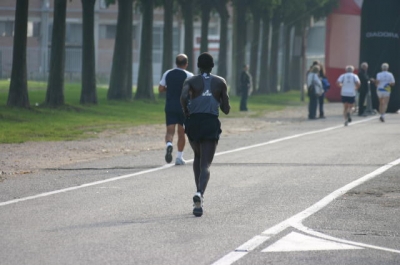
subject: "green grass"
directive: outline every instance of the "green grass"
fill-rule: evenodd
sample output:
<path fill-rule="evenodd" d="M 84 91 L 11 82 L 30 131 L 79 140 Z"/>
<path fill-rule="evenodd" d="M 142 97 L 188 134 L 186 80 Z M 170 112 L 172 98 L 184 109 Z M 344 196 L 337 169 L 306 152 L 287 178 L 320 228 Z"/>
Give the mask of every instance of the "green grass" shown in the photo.
<path fill-rule="evenodd" d="M 109 129 L 123 130 L 128 127 L 149 124 L 163 124 L 165 119 L 164 110 L 165 99 L 159 99 L 157 94 L 155 102 L 134 100 L 130 101 L 108 101 L 106 97 L 107 89 L 98 87 L 98 105 L 84 106 L 79 104 L 81 84 L 66 84 L 64 93 L 66 105 L 56 109 L 47 108 L 43 106 L 47 84 L 38 82 L 29 82 L 29 97 L 31 109 L 10 108 L 6 106 L 9 86 L 9 81 L 0 81 L 0 143 L 19 143 L 29 141 L 54 141 L 83 139 L 96 136 L 96 133 Z M 266 112 L 279 110 L 292 105 L 304 105 L 305 103 L 300 101 L 299 91 L 290 91 L 292 92 L 269 95 L 251 96 L 248 101 L 248 108 L 252 111 L 245 113 L 239 112 L 240 97 L 231 96 L 231 114 L 226 117 L 259 117 Z"/>

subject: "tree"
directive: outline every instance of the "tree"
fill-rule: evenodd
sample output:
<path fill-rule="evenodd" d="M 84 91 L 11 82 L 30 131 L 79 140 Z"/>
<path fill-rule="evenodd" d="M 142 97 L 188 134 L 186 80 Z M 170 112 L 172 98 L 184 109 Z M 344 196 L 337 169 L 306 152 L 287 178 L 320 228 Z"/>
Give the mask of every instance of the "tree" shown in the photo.
<path fill-rule="evenodd" d="M 258 65 L 260 41 L 260 36 L 261 14 L 262 10 L 260 4 L 261 2 L 258 0 L 253 0 L 249 2 L 249 6 L 252 16 L 252 38 L 250 50 L 250 61 L 249 65 L 250 69 L 249 71 L 253 79 L 253 86 L 255 86 L 257 80 L 258 69 Z M 254 92 L 256 92 L 256 87 L 254 87 Z"/>
<path fill-rule="evenodd" d="M 164 12 L 164 17 L 163 40 L 162 70 L 161 72 L 163 73 L 172 67 L 173 59 L 173 8 L 174 0 L 163 0 Z"/>
<path fill-rule="evenodd" d="M 236 95 L 240 95 L 240 84 L 239 86 L 240 78 L 240 73 L 243 67 L 245 60 L 246 46 L 247 36 L 246 15 L 247 7 L 246 0 L 234 0 L 234 10 L 235 14 L 233 36 L 234 45 L 233 46 L 233 78 L 234 82 L 232 85 L 234 89 Z"/>
<path fill-rule="evenodd" d="M 259 93 L 267 94 L 271 92 L 269 85 L 269 63 L 268 65 L 269 58 L 270 26 L 270 22 L 274 9 L 279 5 L 281 0 L 260 0 L 260 4 L 262 25 L 262 38 L 260 66 L 260 70 L 258 82 L 259 82 L 258 89 Z"/>
<path fill-rule="evenodd" d="M 132 99 L 132 46 L 133 42 L 132 37 L 133 4 L 133 0 L 118 0 L 118 14 L 116 34 L 112 66 L 109 89 L 106 97 L 110 100 L 128 100 Z M 112 0 L 108 0 L 107 4 L 116 3 Z"/>
<path fill-rule="evenodd" d="M 152 48 L 153 20 L 153 16 L 154 0 L 141 0 L 141 4 L 143 12 L 142 23 L 143 26 L 142 31 L 141 39 L 140 56 L 140 60 L 138 78 L 137 93 L 136 91 L 135 99 L 150 99 L 154 100 L 153 82 L 152 59 Z"/>
<path fill-rule="evenodd" d="M 52 33 L 51 49 L 50 60 L 50 69 L 47 90 L 46 95 L 45 104 L 50 107 L 56 107 L 64 105 L 64 82 L 65 60 L 65 43 L 66 21 L 66 14 L 67 0 L 54 0 L 54 19 Z"/>
<path fill-rule="evenodd" d="M 278 87 L 277 87 L 279 83 L 278 78 L 278 65 L 279 43 L 280 35 L 281 15 L 279 11 L 280 10 L 275 10 L 273 15 L 271 25 L 272 23 L 272 32 L 271 51 L 270 72 L 270 78 L 269 82 L 270 92 L 275 93 L 278 91 Z"/>
<path fill-rule="evenodd" d="M 201 36 L 200 53 L 207 52 L 208 50 L 208 31 L 210 18 L 210 14 L 213 6 L 212 5 L 212 0 L 199 0 L 199 2 L 201 10 Z"/>
<path fill-rule="evenodd" d="M 82 59 L 82 87 L 80 101 L 81 104 L 91 103 L 93 104 L 97 104 L 96 79 L 95 50 L 94 27 L 94 9 L 96 0 L 81 0 L 82 4 L 83 12 L 83 36 Z"/>
<path fill-rule="evenodd" d="M 194 60 L 193 49 L 194 44 L 193 21 L 194 14 L 193 7 L 194 9 L 194 4 L 193 0 L 178 0 L 179 4 L 180 4 L 181 8 L 182 15 L 184 19 L 184 26 L 185 30 L 184 37 L 184 53 L 187 55 L 189 64 L 187 68 L 188 71 L 193 72 L 193 64 Z"/>
<path fill-rule="evenodd" d="M 227 4 L 228 0 L 214 0 L 213 2 L 216 9 L 219 15 L 220 19 L 220 39 L 218 59 L 218 75 L 225 78 L 227 77 L 227 65 L 228 43 L 228 26 L 229 14 L 227 8 Z"/>
<path fill-rule="evenodd" d="M 16 4 L 15 21 L 14 37 L 13 48 L 13 62 L 12 66 L 11 79 L 7 103 L 8 106 L 27 108 L 31 107 L 30 106 L 28 95 L 27 78 L 26 50 L 27 42 L 27 29 L 29 0 L 17 0 Z"/>

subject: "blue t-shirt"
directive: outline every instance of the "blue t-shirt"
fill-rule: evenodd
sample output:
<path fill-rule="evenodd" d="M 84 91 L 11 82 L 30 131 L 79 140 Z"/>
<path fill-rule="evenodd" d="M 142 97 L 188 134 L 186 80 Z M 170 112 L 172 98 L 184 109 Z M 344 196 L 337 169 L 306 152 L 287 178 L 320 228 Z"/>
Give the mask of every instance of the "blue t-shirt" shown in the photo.
<path fill-rule="evenodd" d="M 166 100 L 165 111 L 170 112 L 182 112 L 182 108 L 180 102 L 180 98 L 183 86 L 184 81 L 188 78 L 193 76 L 193 74 L 183 69 L 175 68 L 165 72 L 160 82 L 160 85 L 167 87 L 166 94 Z"/>

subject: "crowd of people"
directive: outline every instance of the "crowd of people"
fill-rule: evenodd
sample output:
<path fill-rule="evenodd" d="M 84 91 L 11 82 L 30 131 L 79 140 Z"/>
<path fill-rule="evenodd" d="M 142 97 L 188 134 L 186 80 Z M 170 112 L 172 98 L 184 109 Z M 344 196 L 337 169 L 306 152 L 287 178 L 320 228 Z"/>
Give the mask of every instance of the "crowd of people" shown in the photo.
<path fill-rule="evenodd" d="M 354 72 L 354 66 L 350 65 L 345 67 L 345 73 L 339 76 L 336 83 L 340 89 L 341 101 L 343 104 L 343 109 L 344 125 L 347 126 L 352 120 L 351 114 L 355 108 L 358 112 L 358 116 L 365 116 L 365 103 L 368 93 L 370 90 L 370 84 L 373 84 L 376 88 L 376 94 L 379 100 L 379 120 L 384 123 L 385 119 L 385 115 L 390 97 L 391 89 L 395 85 L 395 80 L 393 74 L 389 72 L 389 67 L 388 63 L 383 63 L 381 66 L 381 71 L 377 74 L 376 78 L 371 78 L 368 73 L 368 63 L 364 62 L 361 64 L 357 76 Z M 324 111 L 325 92 L 331 87 L 327 79 L 323 65 L 319 61 L 314 61 L 307 73 L 307 92 L 309 98 L 308 113 L 308 119 L 317 119 L 317 109 L 319 109 L 319 118 L 325 118 Z M 356 100 L 358 103 L 356 107 L 355 106 Z"/>

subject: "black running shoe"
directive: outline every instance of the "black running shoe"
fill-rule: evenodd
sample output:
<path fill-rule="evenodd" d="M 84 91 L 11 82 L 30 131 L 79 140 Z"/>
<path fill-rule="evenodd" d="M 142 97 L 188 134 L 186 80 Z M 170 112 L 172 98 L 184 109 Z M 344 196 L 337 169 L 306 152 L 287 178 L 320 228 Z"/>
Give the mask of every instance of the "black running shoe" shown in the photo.
<path fill-rule="evenodd" d="M 380 117 L 380 121 L 383 122 L 385 121 L 383 117 L 381 115 Z"/>
<path fill-rule="evenodd" d="M 202 204 L 203 199 L 201 194 L 202 193 L 198 192 L 193 196 L 194 209 L 193 207 L 193 215 L 195 215 L 197 217 L 201 217 L 203 213 Z"/>
<path fill-rule="evenodd" d="M 166 151 L 165 160 L 168 164 L 169 163 L 172 161 L 172 155 L 173 147 L 171 146 L 167 146 Z"/>

